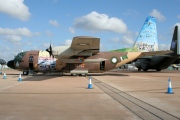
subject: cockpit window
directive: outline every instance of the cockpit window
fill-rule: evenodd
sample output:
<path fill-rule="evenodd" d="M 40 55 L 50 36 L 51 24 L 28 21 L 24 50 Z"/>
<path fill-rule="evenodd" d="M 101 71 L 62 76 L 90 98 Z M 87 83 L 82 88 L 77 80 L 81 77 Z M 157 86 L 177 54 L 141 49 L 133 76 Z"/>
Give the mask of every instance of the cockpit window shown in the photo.
<path fill-rule="evenodd" d="M 22 60 L 23 56 L 27 53 L 25 52 L 20 52 L 22 53 L 18 53 L 16 57 L 15 55 L 14 61 L 16 62 L 20 62 L 18 63 L 23 62 Z"/>
<path fill-rule="evenodd" d="M 23 57 L 23 52 L 21 53 L 20 53 L 17 55 L 21 57 L 22 55 Z"/>

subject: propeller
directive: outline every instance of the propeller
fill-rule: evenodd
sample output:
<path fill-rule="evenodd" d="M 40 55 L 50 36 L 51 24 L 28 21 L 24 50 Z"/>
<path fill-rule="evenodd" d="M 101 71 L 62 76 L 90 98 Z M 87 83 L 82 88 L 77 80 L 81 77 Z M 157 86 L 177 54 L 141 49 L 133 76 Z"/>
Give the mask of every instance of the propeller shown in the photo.
<path fill-rule="evenodd" d="M 52 61 L 51 60 L 51 55 L 53 58 L 54 59 L 53 53 L 51 45 L 51 42 L 50 45 L 48 49 L 45 50 L 48 52 L 49 52 L 50 58 L 50 65 Z M 51 66 L 52 65 L 49 66 L 50 69 L 49 70 L 51 74 L 51 68 L 52 70 Z"/>
<path fill-rule="evenodd" d="M 46 48 L 47 53 L 48 51 L 51 58 L 52 55 L 54 57 L 52 53 L 52 48 L 50 43 L 50 46 L 47 50 Z"/>

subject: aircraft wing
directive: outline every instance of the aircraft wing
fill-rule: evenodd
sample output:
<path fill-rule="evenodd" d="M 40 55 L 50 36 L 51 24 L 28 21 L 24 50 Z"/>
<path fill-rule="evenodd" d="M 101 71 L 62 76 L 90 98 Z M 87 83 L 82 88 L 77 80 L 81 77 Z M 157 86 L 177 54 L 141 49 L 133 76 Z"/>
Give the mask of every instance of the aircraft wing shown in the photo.
<path fill-rule="evenodd" d="M 176 58 L 180 56 L 178 55 L 174 55 L 170 54 L 172 55 L 169 54 L 165 55 L 167 54 L 163 55 L 158 55 L 158 56 L 163 57 L 167 57 Z M 137 58 L 139 59 L 151 59 L 153 57 L 151 56 L 146 56 L 142 57 Z"/>
<path fill-rule="evenodd" d="M 108 59 L 103 58 L 100 58 L 96 59 L 86 59 L 85 58 L 84 63 L 97 63 L 108 60 Z"/>
<path fill-rule="evenodd" d="M 173 53 L 173 51 L 167 50 L 165 51 L 157 51 L 147 52 L 143 52 L 141 53 L 141 57 L 146 56 L 156 56 L 154 55 L 158 56 L 165 55 L 171 53 Z"/>
<path fill-rule="evenodd" d="M 73 39 L 70 47 L 75 50 L 86 51 L 86 50 L 91 51 L 92 54 L 96 54 L 99 53 L 100 45 L 100 38 L 91 37 L 87 36 L 76 36 L 78 37 L 74 37 Z"/>
<path fill-rule="evenodd" d="M 100 63 L 100 62 L 108 60 L 109 59 L 102 58 L 98 58 L 96 59 L 85 59 L 84 61 L 80 61 L 76 59 L 60 59 L 61 62 L 68 63 Z"/>

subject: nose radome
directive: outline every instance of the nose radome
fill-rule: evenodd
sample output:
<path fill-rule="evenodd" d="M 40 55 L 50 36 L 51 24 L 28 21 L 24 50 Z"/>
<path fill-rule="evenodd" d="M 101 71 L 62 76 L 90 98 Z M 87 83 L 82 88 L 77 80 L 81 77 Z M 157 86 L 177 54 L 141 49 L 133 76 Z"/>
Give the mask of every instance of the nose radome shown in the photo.
<path fill-rule="evenodd" d="M 9 62 L 8 60 L 7 66 L 10 68 L 14 69 L 15 68 L 14 64 L 14 60 L 10 60 Z"/>

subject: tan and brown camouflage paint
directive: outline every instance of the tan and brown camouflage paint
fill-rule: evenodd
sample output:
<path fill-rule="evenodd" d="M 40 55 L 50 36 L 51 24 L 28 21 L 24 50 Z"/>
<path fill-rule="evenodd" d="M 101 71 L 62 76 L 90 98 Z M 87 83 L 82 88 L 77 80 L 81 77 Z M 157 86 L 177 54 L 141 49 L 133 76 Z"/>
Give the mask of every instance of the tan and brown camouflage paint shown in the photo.
<path fill-rule="evenodd" d="M 30 52 L 26 52 L 26 53 L 22 59 L 22 63 L 21 61 L 20 64 L 18 68 L 16 69 L 29 70 L 29 57 L 32 56 L 33 56 L 33 60 L 34 58 L 33 62 L 34 68 L 36 68 L 38 61 L 39 51 L 28 51 Z"/>
<path fill-rule="evenodd" d="M 138 57 L 137 54 L 134 53 L 134 57 L 133 58 L 130 52 L 130 54 L 127 52 L 101 52 L 93 56 L 91 56 L 85 59 L 96 59 L 101 58 L 108 59 L 105 62 L 105 68 L 104 70 L 100 70 L 100 63 L 84 63 L 82 62 L 84 61 L 77 63 L 64 63 L 57 59 L 56 62 L 56 70 L 59 71 L 63 70 L 64 71 L 69 72 L 71 70 L 75 69 L 80 66 L 80 67 L 84 69 L 88 69 L 89 72 L 102 72 L 114 69 L 114 68 L 119 67 L 119 65 L 129 62 L 133 59 L 137 57 Z M 41 56 L 43 56 L 38 53 L 41 51 L 28 51 L 24 56 L 22 59 L 23 62 L 21 62 L 19 68 L 17 69 L 25 70 L 29 70 L 29 57 L 32 56 L 33 56 L 34 60 L 33 61 L 33 66 L 35 71 L 39 71 L 38 65 L 38 61 L 39 55 Z M 112 58 L 117 58 L 117 62 L 115 63 L 112 62 Z M 122 56 L 126 56 L 124 60 L 121 59 Z M 76 59 L 72 59 L 75 61 L 75 60 L 77 61 Z M 50 53 L 46 54 L 47 55 Z M 78 56 L 77 59 L 79 58 Z M 49 57 L 48 55 L 47 57 Z M 83 64 L 83 67 L 82 65 Z"/>

